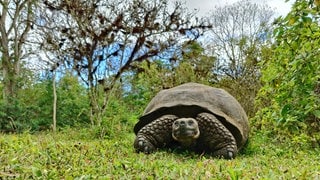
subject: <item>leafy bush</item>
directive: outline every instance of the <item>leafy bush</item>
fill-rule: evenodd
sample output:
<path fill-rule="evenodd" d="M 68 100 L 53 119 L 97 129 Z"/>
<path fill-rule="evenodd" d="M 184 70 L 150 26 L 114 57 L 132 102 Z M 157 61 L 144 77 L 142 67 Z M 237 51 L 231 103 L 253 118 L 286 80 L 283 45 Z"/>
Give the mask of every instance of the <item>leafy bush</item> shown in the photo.
<path fill-rule="evenodd" d="M 52 124 L 53 104 L 53 94 L 52 81 L 49 75 L 47 77 L 39 79 L 39 81 L 35 83 L 25 84 L 24 88 L 20 89 L 17 97 L 12 99 L 11 106 L 9 106 L 0 99 L 0 130 L 7 132 L 21 132 L 27 130 L 36 131 L 50 129 Z M 60 78 L 57 89 L 58 98 L 57 109 L 57 123 L 58 127 L 71 126 L 75 126 L 81 124 L 86 124 L 89 122 L 88 117 L 88 109 L 89 104 L 87 100 L 86 91 L 84 87 L 79 84 L 76 77 L 68 74 Z"/>
<path fill-rule="evenodd" d="M 276 41 L 273 48 L 273 54 L 271 59 L 262 63 L 262 81 L 264 85 L 259 94 L 257 105 L 261 108 L 257 116 L 257 122 L 263 127 L 270 129 L 274 129 L 279 133 L 284 133 L 287 137 L 291 134 L 293 139 L 298 135 L 308 134 L 310 139 L 320 137 L 315 137 L 320 129 L 320 94 L 319 90 L 320 84 L 320 52 L 319 48 L 320 40 L 320 29 L 319 22 L 320 14 L 317 6 L 310 1 L 305 0 L 303 1 L 297 1 L 294 5 L 291 11 L 286 17 L 278 19 L 276 23 L 277 27 L 274 32 L 274 36 Z"/>
<path fill-rule="evenodd" d="M 73 126 L 81 124 L 89 124 L 89 101 L 86 93 L 87 91 L 84 86 L 81 85 L 78 80 L 77 77 L 68 73 L 62 77 L 59 81 L 57 85 L 57 97 L 58 95 L 57 104 L 57 125 L 61 127 L 66 126 Z"/>

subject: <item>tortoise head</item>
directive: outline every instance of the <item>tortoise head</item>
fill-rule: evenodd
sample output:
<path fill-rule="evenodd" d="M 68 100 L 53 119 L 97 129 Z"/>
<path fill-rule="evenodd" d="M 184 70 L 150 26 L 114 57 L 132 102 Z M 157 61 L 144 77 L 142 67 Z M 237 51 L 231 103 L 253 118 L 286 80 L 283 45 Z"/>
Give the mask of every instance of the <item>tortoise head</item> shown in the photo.
<path fill-rule="evenodd" d="M 172 135 L 173 139 L 174 139 L 180 143 L 181 143 L 181 145 L 185 147 L 189 147 L 192 146 L 199 136 L 200 134 L 200 132 L 198 124 L 196 120 L 192 118 L 180 118 L 176 120 L 175 120 L 172 125 Z"/>

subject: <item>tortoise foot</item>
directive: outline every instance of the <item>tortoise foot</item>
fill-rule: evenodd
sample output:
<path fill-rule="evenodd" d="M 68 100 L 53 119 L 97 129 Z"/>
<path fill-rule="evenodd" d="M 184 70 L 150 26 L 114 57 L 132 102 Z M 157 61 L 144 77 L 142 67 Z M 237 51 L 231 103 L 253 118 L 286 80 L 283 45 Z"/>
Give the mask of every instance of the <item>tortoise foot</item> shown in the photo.
<path fill-rule="evenodd" d="M 213 153 L 214 156 L 219 157 L 226 159 L 234 159 L 236 157 L 237 153 L 237 147 L 232 147 L 231 145 L 229 146 L 228 146 L 219 150 L 218 150 L 214 152 Z"/>
<path fill-rule="evenodd" d="M 136 152 L 142 152 L 148 154 L 149 154 L 155 151 L 156 147 L 155 149 L 154 145 L 145 138 L 140 136 L 136 138 L 134 143 L 134 147 L 136 150 Z"/>

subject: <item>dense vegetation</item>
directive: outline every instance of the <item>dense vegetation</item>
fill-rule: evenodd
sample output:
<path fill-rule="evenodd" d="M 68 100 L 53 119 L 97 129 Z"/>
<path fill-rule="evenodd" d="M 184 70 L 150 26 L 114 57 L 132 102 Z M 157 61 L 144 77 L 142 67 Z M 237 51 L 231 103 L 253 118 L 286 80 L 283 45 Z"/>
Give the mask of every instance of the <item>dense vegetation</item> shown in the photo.
<path fill-rule="evenodd" d="M 258 99 L 261 106 L 258 114 L 260 123 L 267 126 L 271 126 L 276 127 L 277 133 L 288 133 L 294 136 L 308 136 L 315 141 L 319 142 L 320 114 L 320 79 L 319 42 L 319 34 L 320 30 L 319 21 L 319 7 L 318 0 L 314 3 L 306 1 L 301 1 L 294 4 L 290 13 L 284 18 L 279 18 L 276 23 L 276 27 L 274 31 L 275 42 L 272 48 L 273 55 L 268 61 L 262 62 L 261 66 L 265 67 L 262 71 L 262 81 L 264 85 L 260 92 Z"/>
<path fill-rule="evenodd" d="M 316 0 L 297 0 L 288 15 L 278 18 L 272 23 L 273 12 L 269 7 L 250 3 L 245 0 L 234 4 L 215 8 L 207 18 L 197 18 L 194 12 L 187 11 L 181 2 L 170 6 L 166 0 L 146 1 L 142 0 L 106 2 L 102 0 L 86 1 L 77 0 L 77 6 L 71 5 L 69 1 L 60 1 L 56 4 L 50 1 L 6 0 L 1 2 L 0 20 L 1 56 L 0 90 L 4 93 L 0 98 L 0 178 L 41 179 L 95 179 L 162 178 L 169 179 L 185 177 L 189 178 L 248 179 L 252 178 L 283 179 L 320 179 L 319 165 L 320 129 L 320 71 L 319 50 L 320 34 L 319 13 L 320 3 Z M 188 152 L 170 152 L 162 151 L 148 156 L 134 153 L 132 145 L 134 137 L 132 129 L 137 120 L 152 97 L 161 90 L 176 86 L 186 82 L 197 82 L 225 89 L 238 99 L 246 111 L 250 119 L 251 130 L 249 143 L 236 160 L 228 161 L 195 154 Z M 118 3 L 131 2 L 119 7 Z"/>

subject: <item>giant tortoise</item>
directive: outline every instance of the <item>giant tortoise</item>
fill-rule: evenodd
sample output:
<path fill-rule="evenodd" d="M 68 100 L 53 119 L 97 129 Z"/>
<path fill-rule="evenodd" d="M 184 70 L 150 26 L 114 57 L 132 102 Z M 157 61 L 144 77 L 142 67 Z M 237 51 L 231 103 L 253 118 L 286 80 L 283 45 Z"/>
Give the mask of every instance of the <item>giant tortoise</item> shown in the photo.
<path fill-rule="evenodd" d="M 230 159 L 234 158 L 238 152 L 245 144 L 248 138 L 249 130 L 249 125 L 247 116 L 244 110 L 236 99 L 223 89 L 213 87 L 196 83 L 186 83 L 170 89 L 160 91 L 150 102 L 134 128 L 136 136 L 134 143 L 134 147 L 137 152 L 151 153 L 160 148 L 181 148 L 191 150 L 197 152 L 210 154 L 214 156 Z"/>

